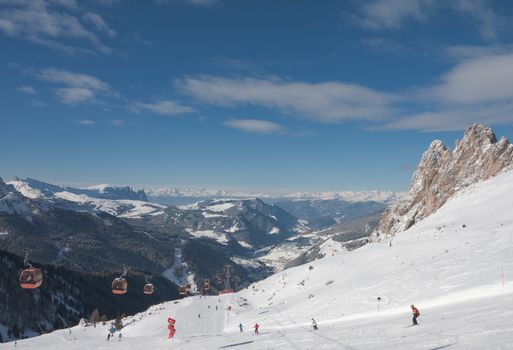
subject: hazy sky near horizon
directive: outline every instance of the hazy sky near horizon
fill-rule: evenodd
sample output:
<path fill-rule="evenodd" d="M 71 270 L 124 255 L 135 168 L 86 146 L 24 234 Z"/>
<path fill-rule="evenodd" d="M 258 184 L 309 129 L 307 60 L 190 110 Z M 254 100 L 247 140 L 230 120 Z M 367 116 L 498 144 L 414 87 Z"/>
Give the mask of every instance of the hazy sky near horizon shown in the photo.
<path fill-rule="evenodd" d="M 0 0 L 0 176 L 8 179 L 14 176 L 31 177 L 60 184 L 89 185 L 99 183 L 139 186 L 200 187 L 266 191 L 407 190 L 413 170 L 431 141 L 438 137 L 451 148 L 467 126 L 477 122 L 492 126 L 498 136 L 513 137 L 513 2 L 505 0 L 399 0 L 337 1 L 289 0 L 267 1 L 226 0 L 160 0 L 146 1 L 112 0 Z"/>

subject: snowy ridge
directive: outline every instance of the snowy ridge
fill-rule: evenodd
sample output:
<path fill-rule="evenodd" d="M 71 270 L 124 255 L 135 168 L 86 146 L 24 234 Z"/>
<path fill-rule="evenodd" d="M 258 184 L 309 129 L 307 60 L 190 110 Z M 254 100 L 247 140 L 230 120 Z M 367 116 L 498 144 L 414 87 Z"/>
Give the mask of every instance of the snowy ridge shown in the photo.
<path fill-rule="evenodd" d="M 341 252 L 305 265 L 285 270 L 232 295 L 205 298 L 193 297 L 156 306 L 146 312 L 124 320 L 129 324 L 124 330 L 122 344 L 107 344 L 118 348 L 157 349 L 179 348 L 184 349 L 354 349 L 508 349 L 513 341 L 512 309 L 504 306 L 513 304 L 513 218 L 510 211 L 513 206 L 513 172 L 509 171 L 459 192 L 432 215 L 392 238 L 387 237 L 350 252 Z M 88 349 L 105 347 L 105 329 L 88 329 L 84 331 L 74 328 L 75 340 L 64 340 L 64 330 L 19 342 L 19 346 L 41 349 Z M 409 307 L 412 302 L 421 309 L 420 327 L 407 327 L 412 322 Z M 166 320 L 171 315 L 177 320 L 175 340 L 166 339 Z M 259 337 L 249 334 L 255 321 L 261 325 Z M 317 321 L 320 330 L 315 332 L 309 327 L 312 316 Z M 245 325 L 245 333 L 238 333 L 238 323 Z M 377 297 L 381 298 L 378 311 Z"/>
<path fill-rule="evenodd" d="M 50 201 L 57 205 L 65 207 L 69 209 L 80 210 L 103 211 L 115 216 L 127 218 L 137 218 L 148 215 L 161 215 L 166 206 L 158 204 L 150 203 L 144 200 L 124 199 L 115 199 L 125 197 L 146 198 L 144 192 L 135 192 L 128 187 L 122 187 L 118 188 L 105 185 L 94 186 L 82 189 L 62 186 L 58 186 L 31 179 L 23 180 L 16 178 L 7 183 L 10 185 L 23 196 L 35 200 L 39 200 Z"/>

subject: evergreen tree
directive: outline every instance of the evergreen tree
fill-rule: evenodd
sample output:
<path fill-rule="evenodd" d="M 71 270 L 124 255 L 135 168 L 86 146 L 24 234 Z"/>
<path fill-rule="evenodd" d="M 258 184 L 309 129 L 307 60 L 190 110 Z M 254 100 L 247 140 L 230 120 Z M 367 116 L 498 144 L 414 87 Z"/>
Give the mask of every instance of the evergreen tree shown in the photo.
<path fill-rule="evenodd" d="M 97 308 L 91 313 L 89 321 L 93 323 L 94 327 L 96 327 L 96 323 L 100 321 L 100 314 L 98 309 Z"/>
<path fill-rule="evenodd" d="M 12 330 L 12 334 L 14 338 L 19 339 L 20 337 L 20 332 L 17 324 L 15 323 L 14 323 L 11 329 Z"/>
<path fill-rule="evenodd" d="M 119 331 L 123 328 L 122 317 L 121 313 L 120 315 L 119 313 L 117 317 L 116 316 L 115 324 L 115 328 Z"/>

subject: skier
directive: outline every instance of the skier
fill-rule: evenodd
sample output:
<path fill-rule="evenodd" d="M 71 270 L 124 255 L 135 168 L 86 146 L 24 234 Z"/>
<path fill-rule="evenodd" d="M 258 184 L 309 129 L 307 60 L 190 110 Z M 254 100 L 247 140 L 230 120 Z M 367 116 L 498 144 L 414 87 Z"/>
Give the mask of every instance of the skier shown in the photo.
<path fill-rule="evenodd" d="M 174 326 L 175 324 L 175 320 L 170 317 L 168 319 L 168 331 L 169 329 L 168 339 L 173 338 L 176 331 Z"/>
<path fill-rule="evenodd" d="M 122 335 L 121 331 L 118 336 L 118 341 L 121 341 Z"/>
<path fill-rule="evenodd" d="M 316 322 L 312 317 L 312 326 L 314 330 L 318 330 L 318 327 Z"/>
<path fill-rule="evenodd" d="M 218 309 L 218 305 L 216 305 L 216 312 Z"/>
<path fill-rule="evenodd" d="M 243 331 L 243 326 L 241 322 L 239 325 L 240 333 L 244 332 Z"/>
<path fill-rule="evenodd" d="M 412 304 L 411 306 L 413 317 L 412 322 L 414 323 L 411 325 L 418 325 L 417 319 L 420 315 L 420 313 L 418 309 Z"/>
<path fill-rule="evenodd" d="M 254 332 L 255 334 L 259 334 L 259 329 L 260 325 L 257 323 L 255 323 L 254 328 Z"/>
<path fill-rule="evenodd" d="M 115 332 L 116 332 L 115 324 L 113 323 L 111 323 L 111 328 L 109 330 L 111 337 L 113 337 Z"/>

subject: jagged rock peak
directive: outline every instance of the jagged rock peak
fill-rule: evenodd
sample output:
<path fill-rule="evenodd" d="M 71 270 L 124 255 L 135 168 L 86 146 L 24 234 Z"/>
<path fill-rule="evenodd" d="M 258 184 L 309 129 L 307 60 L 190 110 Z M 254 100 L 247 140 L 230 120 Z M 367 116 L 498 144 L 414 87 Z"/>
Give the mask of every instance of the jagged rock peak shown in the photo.
<path fill-rule="evenodd" d="M 505 136 L 498 141 L 492 129 L 480 124 L 475 124 L 466 129 L 462 139 L 456 143 L 456 148 L 452 151 L 446 148 L 442 141 L 436 140 L 431 143 L 428 149 L 423 155 L 417 169 L 414 174 L 408 195 L 404 201 L 386 210 L 380 222 L 379 228 L 381 233 L 392 234 L 405 230 L 434 212 L 443 205 L 461 188 L 489 178 L 513 164 L 513 146 Z"/>

